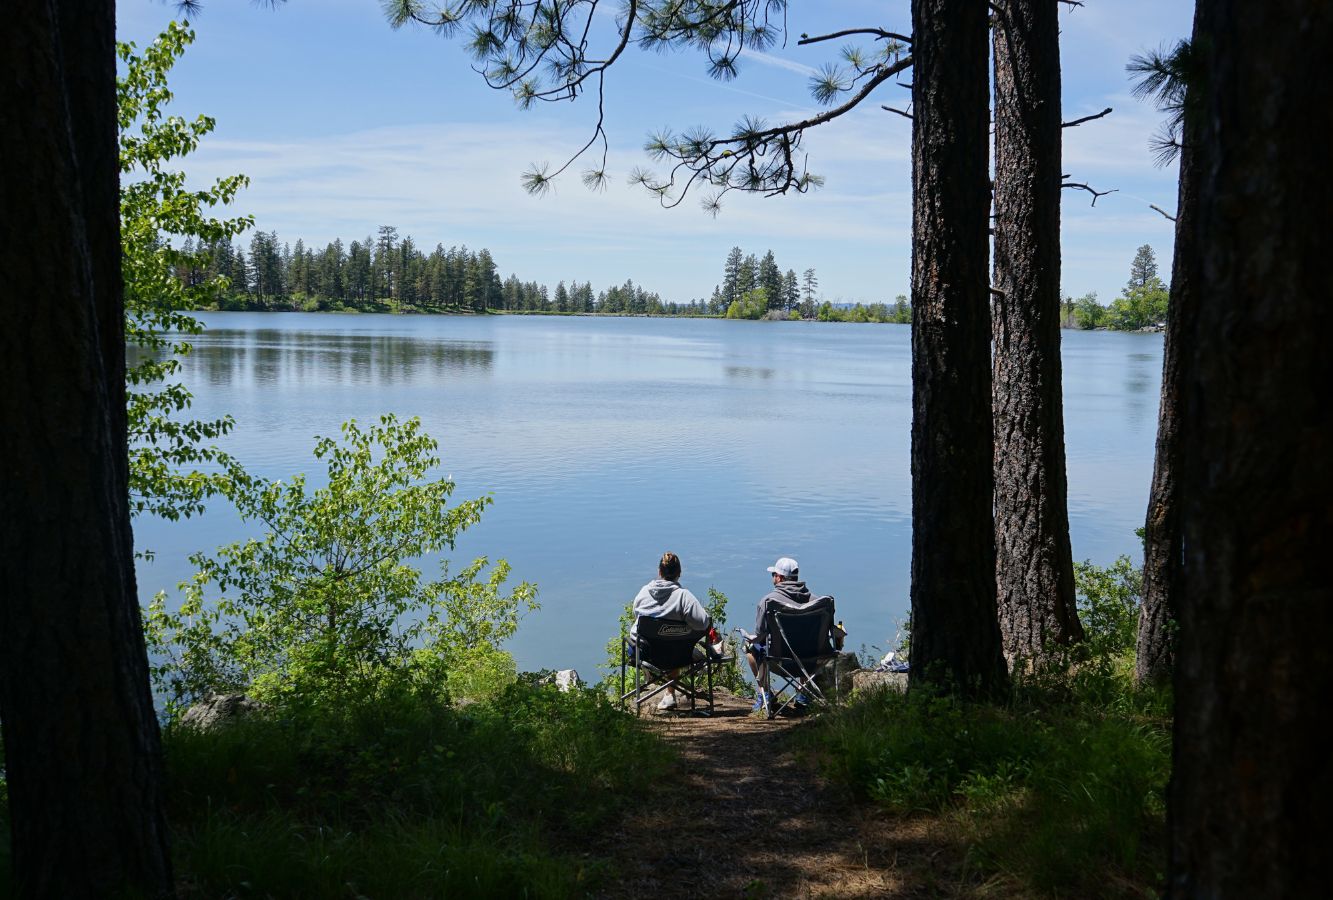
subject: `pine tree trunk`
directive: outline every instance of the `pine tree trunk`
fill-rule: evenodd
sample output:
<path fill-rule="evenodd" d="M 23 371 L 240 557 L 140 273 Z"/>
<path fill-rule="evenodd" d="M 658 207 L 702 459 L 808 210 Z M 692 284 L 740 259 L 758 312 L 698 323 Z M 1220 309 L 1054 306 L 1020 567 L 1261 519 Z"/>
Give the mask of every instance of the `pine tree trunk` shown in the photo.
<path fill-rule="evenodd" d="M 1315 897 L 1327 894 L 1328 814 L 1333 802 L 1333 768 L 1327 741 L 1319 737 L 1333 689 L 1328 643 L 1333 630 L 1333 592 L 1326 557 L 1333 521 L 1333 426 L 1328 403 L 1333 367 L 1328 213 L 1333 206 L 1327 142 L 1316 135 L 1333 133 L 1333 85 L 1327 55 L 1333 40 L 1333 7 L 1324 0 L 1217 1 L 1200 4 L 1195 50 L 1204 54 L 1194 171 L 1197 200 L 1189 238 L 1196 250 L 1186 264 L 1197 304 L 1181 343 L 1181 490 L 1186 580 L 1179 607 L 1174 764 L 1168 816 L 1171 837 L 1168 886 L 1171 897 Z"/>
<path fill-rule="evenodd" d="M 995 112 L 994 259 L 993 383 L 997 601 L 1004 651 L 1011 665 L 1040 660 L 1050 647 L 1081 640 L 1083 632 L 1077 616 L 1068 520 L 1060 354 L 1060 293 L 1061 96 L 1057 0 L 999 0 L 994 5 L 993 39 Z"/>
<path fill-rule="evenodd" d="M 0 264 L 7 278 L 0 343 L 0 543 L 0 717 L 3 721 L 16 895 L 37 897 L 168 896 L 172 885 L 162 804 L 160 746 L 139 616 L 128 508 L 123 316 L 120 258 L 113 4 L 109 1 L 79 4 L 48 2 L 25 3 L 7 15 L 0 44 L 7 69 L 0 83 L 0 144 L 6 164 L 0 207 L 10 213 Z"/>
<path fill-rule="evenodd" d="M 1184 585 L 1183 543 L 1179 481 L 1182 437 L 1181 424 L 1182 357 L 1188 352 L 1182 342 L 1191 329 L 1190 320 L 1199 300 L 1191 275 L 1191 264 L 1199 252 L 1192 242 L 1197 200 L 1194 142 L 1198 139 L 1192 110 L 1199 86 L 1185 86 L 1190 94 L 1179 159 L 1177 216 L 1166 330 L 1164 338 L 1163 370 L 1153 476 L 1144 533 L 1143 591 L 1136 646 L 1136 680 L 1141 684 L 1165 684 L 1171 680 L 1174 664 L 1177 611 Z M 1191 43 L 1198 47 L 1198 11 Z"/>
<path fill-rule="evenodd" d="M 1143 595 L 1138 626 L 1136 654 L 1136 680 L 1141 684 L 1169 682 L 1173 671 L 1177 612 L 1184 572 L 1179 483 L 1181 440 L 1180 418 L 1182 365 L 1181 356 L 1188 351 L 1181 344 L 1197 299 L 1191 285 L 1190 264 L 1198 249 L 1192 246 L 1195 197 L 1194 151 L 1187 135 L 1180 154 L 1176 232 L 1164 347 L 1163 370 L 1153 477 L 1145 524 L 1144 543 Z"/>
<path fill-rule="evenodd" d="M 913 516 L 911 678 L 914 685 L 932 681 L 967 694 L 983 696 L 1002 692 L 1007 680 L 996 616 L 992 457 L 988 251 L 988 30 L 986 5 L 963 0 L 913 0 L 914 46 L 912 334 L 913 400 L 912 451 Z"/>

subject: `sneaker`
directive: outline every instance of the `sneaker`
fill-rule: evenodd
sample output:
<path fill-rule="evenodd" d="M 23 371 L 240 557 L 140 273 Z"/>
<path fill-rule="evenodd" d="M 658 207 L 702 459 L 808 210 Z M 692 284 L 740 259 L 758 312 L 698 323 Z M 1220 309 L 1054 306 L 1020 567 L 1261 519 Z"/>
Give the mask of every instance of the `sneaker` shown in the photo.
<path fill-rule="evenodd" d="M 771 712 L 774 699 L 771 692 L 757 691 L 754 703 L 751 712 L 751 716 L 757 716 L 768 717 Z"/>
<path fill-rule="evenodd" d="M 674 709 L 677 707 L 677 702 L 675 696 L 667 692 L 657 706 L 658 711 L 666 711 Z"/>
<path fill-rule="evenodd" d="M 809 705 L 809 700 L 805 695 L 797 693 L 793 702 L 795 707 L 799 710 L 805 710 Z"/>

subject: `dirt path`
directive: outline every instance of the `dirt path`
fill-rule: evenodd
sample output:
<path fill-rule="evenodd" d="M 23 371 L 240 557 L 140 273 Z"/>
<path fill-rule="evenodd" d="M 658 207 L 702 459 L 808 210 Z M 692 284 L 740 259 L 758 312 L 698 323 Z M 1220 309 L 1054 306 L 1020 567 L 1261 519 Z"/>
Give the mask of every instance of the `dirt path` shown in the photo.
<path fill-rule="evenodd" d="M 625 877 L 599 896 L 618 897 L 870 897 L 887 898 L 956 896 L 959 849 L 942 842 L 929 821 L 899 821 L 852 801 L 845 791 L 820 779 L 797 759 L 790 738 L 803 721 L 786 717 L 772 722 L 749 718 L 750 701 L 719 692 L 714 718 L 691 716 L 688 712 L 653 715 L 653 725 L 679 753 L 679 762 L 665 780 L 646 785 L 642 812 L 631 814 L 594 854 L 611 857 Z"/>

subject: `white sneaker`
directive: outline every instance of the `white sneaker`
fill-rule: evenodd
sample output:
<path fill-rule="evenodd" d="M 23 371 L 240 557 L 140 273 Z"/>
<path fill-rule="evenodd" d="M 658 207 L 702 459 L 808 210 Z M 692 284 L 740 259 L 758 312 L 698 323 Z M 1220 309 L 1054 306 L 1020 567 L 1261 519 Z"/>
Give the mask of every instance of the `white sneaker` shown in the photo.
<path fill-rule="evenodd" d="M 667 692 L 657 706 L 657 710 L 664 711 L 671 710 L 677 708 L 677 702 L 675 696 Z"/>

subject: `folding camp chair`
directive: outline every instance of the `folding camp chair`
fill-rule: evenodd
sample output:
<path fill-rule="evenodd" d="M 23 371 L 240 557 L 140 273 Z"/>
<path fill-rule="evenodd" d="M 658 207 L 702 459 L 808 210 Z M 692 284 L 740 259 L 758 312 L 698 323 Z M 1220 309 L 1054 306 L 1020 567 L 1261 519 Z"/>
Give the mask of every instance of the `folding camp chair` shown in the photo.
<path fill-rule="evenodd" d="M 833 617 L 832 598 L 818 598 L 812 605 L 802 608 L 789 608 L 771 602 L 765 612 L 767 637 L 764 660 L 768 668 L 769 690 L 780 697 L 785 689 L 791 688 L 790 696 L 775 707 L 769 704 L 768 717 L 772 718 L 794 705 L 799 697 L 826 705 L 829 701 L 815 680 L 815 675 L 825 663 L 836 659 L 838 653 L 832 641 Z M 782 680 L 782 685 L 774 692 L 772 680 L 775 675 Z M 834 688 L 836 700 L 837 682 L 835 677 Z"/>
<path fill-rule="evenodd" d="M 620 686 L 620 705 L 633 698 L 636 715 L 641 714 L 641 706 L 671 687 L 689 697 L 691 713 L 696 711 L 696 700 L 705 699 L 708 705 L 707 714 L 712 715 L 714 708 L 712 676 L 714 664 L 723 660 L 703 644 L 701 656 L 696 658 L 695 649 L 706 637 L 708 629 L 694 630 L 682 622 L 659 618 L 639 616 L 633 630 L 634 637 L 625 636 L 622 643 Z M 627 690 L 627 670 L 632 664 L 634 675 L 633 688 Z M 702 672 L 706 679 L 706 690 L 699 690 L 697 679 Z M 678 670 L 674 678 L 669 673 Z"/>

